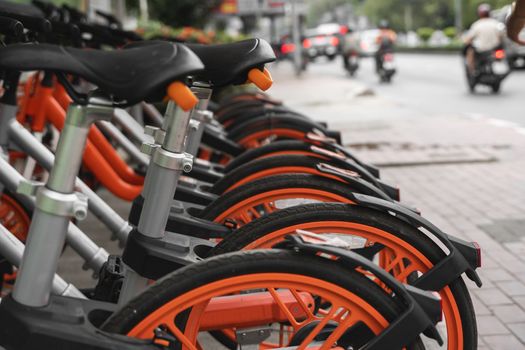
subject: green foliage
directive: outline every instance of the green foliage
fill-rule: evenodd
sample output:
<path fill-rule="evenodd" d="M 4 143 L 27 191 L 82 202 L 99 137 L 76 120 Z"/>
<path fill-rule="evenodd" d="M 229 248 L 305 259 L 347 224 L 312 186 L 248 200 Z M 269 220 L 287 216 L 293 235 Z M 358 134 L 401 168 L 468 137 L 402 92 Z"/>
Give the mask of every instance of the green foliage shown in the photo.
<path fill-rule="evenodd" d="M 80 5 L 81 1 L 82 0 L 51 0 L 50 2 L 54 3 L 56 5 L 68 4 L 68 5 L 77 7 Z M 31 3 L 31 0 L 9 0 L 11 1 L 19 3 Z"/>
<path fill-rule="evenodd" d="M 397 30 L 405 30 L 405 12 L 412 11 L 413 28 L 428 27 L 442 28 L 454 24 L 453 0 L 434 0 L 430 1 L 414 0 L 364 0 L 363 5 L 363 11 L 372 21 L 377 22 L 383 18 L 389 20 L 393 28 Z"/>
<path fill-rule="evenodd" d="M 182 27 L 176 28 L 166 25 L 160 21 L 152 20 L 145 22 L 140 21 L 137 32 L 147 39 L 162 37 L 169 38 L 175 38 L 186 42 L 203 44 L 218 43 L 227 43 L 234 42 L 246 39 L 247 37 L 241 35 L 237 36 L 232 36 L 222 31 L 205 31 L 191 27 Z"/>
<path fill-rule="evenodd" d="M 434 32 L 434 29 L 429 27 L 422 27 L 417 30 L 418 37 L 419 36 L 424 42 L 428 41 Z"/>
<path fill-rule="evenodd" d="M 202 27 L 206 24 L 209 19 L 213 14 L 213 10 L 221 3 L 221 0 L 201 0 L 197 1 L 193 0 L 148 0 L 148 4 L 150 15 L 152 18 L 165 23 L 173 27 L 181 27 L 185 26 Z M 138 0 L 128 1 L 128 6 L 138 8 Z"/>
<path fill-rule="evenodd" d="M 346 4 L 350 4 L 355 5 L 359 3 L 359 0 L 307 0 L 307 4 L 309 5 L 309 11 L 307 15 L 307 25 L 311 27 L 317 25 L 320 18 L 323 14 L 334 10 L 338 6 Z"/>
<path fill-rule="evenodd" d="M 363 0 L 362 5 L 362 10 L 365 15 L 369 16 L 373 22 L 377 22 L 383 18 L 389 20 L 393 28 L 399 30 L 405 30 L 405 12 L 408 7 L 412 10 L 413 28 L 429 27 L 438 28 L 445 28 L 455 26 L 455 0 L 434 0 L 430 1 L 418 0 Z M 482 3 L 488 3 L 492 5 L 494 9 L 500 8 L 511 3 L 511 0 L 461 0 L 463 9 L 463 22 L 466 29 L 477 19 L 477 7 Z"/>
<path fill-rule="evenodd" d="M 477 7 L 482 3 L 489 3 L 495 9 L 503 7 L 503 6 L 511 4 L 512 1 L 508 0 L 463 0 L 464 8 L 464 14 L 463 18 L 466 25 L 469 26 L 477 19 Z"/>
<path fill-rule="evenodd" d="M 452 27 L 446 27 L 443 31 L 443 32 L 448 38 L 453 39 L 457 36 L 457 30 L 456 28 L 451 26 Z"/>

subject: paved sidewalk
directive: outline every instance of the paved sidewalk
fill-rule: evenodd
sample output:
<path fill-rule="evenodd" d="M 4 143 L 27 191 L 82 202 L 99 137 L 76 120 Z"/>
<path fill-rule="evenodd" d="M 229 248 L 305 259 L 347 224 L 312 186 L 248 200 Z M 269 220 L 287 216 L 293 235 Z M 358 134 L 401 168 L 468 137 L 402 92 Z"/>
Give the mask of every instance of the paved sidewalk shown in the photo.
<path fill-rule="evenodd" d="M 525 349 L 525 132 L 512 124 L 475 115 L 442 115 L 424 116 L 417 111 L 375 95 L 373 91 L 350 81 L 341 74 L 341 78 L 318 78 L 312 73 L 298 80 L 292 78 L 286 66 L 278 66 L 273 72 L 277 83 L 272 93 L 298 109 L 321 120 L 328 120 L 331 128 L 342 131 L 344 143 L 364 160 L 381 165 L 384 179 L 400 186 L 402 200 L 416 205 L 428 219 L 446 232 L 479 243 L 483 249 L 482 268 L 479 272 L 484 284 L 480 290 L 468 280 L 478 320 L 479 349 L 510 350 Z"/>

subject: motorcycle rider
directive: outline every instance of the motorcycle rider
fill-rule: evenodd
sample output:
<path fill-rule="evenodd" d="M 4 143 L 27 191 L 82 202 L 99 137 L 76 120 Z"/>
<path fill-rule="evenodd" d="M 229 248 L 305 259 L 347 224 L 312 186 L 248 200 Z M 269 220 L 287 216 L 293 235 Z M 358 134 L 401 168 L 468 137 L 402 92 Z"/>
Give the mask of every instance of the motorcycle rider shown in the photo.
<path fill-rule="evenodd" d="M 490 17 L 491 7 L 489 4 L 484 3 L 479 5 L 477 10 L 479 18 L 476 22 L 473 23 L 465 38 L 467 66 L 471 75 L 475 75 L 476 65 L 476 60 L 480 54 L 493 50 L 502 45 L 504 36 L 504 26 L 498 21 Z"/>
<path fill-rule="evenodd" d="M 521 45 L 525 45 L 525 40 L 520 39 L 519 36 L 520 33 L 525 26 L 525 0 L 517 0 L 513 5 L 512 12 L 508 19 L 507 24 L 507 33 L 510 39 Z"/>
<path fill-rule="evenodd" d="M 397 39 L 397 34 L 391 29 L 387 20 L 381 20 L 379 24 L 379 33 L 376 39 L 376 43 L 377 43 L 379 47 L 377 52 L 375 56 L 376 62 L 376 70 L 379 71 L 382 63 L 382 59 L 384 54 L 392 51 Z"/>

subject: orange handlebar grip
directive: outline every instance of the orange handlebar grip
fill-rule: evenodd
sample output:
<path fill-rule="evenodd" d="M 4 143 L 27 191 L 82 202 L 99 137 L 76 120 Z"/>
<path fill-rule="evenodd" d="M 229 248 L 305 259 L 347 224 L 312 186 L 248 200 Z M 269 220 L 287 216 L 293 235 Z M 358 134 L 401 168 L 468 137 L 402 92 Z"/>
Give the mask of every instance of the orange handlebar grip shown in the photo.
<path fill-rule="evenodd" d="M 248 72 L 248 82 L 250 82 L 257 86 L 260 89 L 264 91 L 268 90 L 272 85 L 273 81 L 270 73 L 265 67 L 263 71 L 262 71 L 256 68 L 253 69 Z"/>
<path fill-rule="evenodd" d="M 180 107 L 185 111 L 189 111 L 198 103 L 198 99 L 188 87 L 184 84 L 177 81 L 170 84 L 167 91 L 168 97 L 176 103 Z"/>

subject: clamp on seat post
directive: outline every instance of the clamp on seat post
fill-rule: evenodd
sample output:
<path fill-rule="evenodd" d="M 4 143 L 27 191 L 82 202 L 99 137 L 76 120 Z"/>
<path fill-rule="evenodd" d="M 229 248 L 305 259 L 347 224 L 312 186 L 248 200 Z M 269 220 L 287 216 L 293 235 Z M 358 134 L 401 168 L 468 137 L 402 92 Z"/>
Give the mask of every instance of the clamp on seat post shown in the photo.
<path fill-rule="evenodd" d="M 142 151 L 151 156 L 151 162 L 145 180 L 143 192 L 144 204 L 138 225 L 139 231 L 146 236 L 159 238 L 163 237 L 166 223 L 169 215 L 169 211 L 180 175 L 183 171 L 187 172 L 191 171 L 193 163 L 193 156 L 185 151 L 185 145 L 191 111 L 198 102 L 197 98 L 187 86 L 180 82 L 173 82 L 168 89 L 169 102 L 164 121 L 163 130 L 151 128 L 150 129 L 157 141 L 162 140 L 162 144 L 155 143 L 146 143 L 142 145 Z"/>
<path fill-rule="evenodd" d="M 190 112 L 177 107 L 174 101 L 170 101 L 167 109 L 165 118 L 166 130 L 154 127 L 150 127 L 146 128 L 146 133 L 154 137 L 154 143 L 142 143 L 141 151 L 151 157 L 153 163 L 159 167 L 176 171 L 191 172 L 193 164 L 193 155 L 184 151 L 186 140 L 190 126 Z M 145 188 L 149 188 L 148 182 L 148 178 L 146 178 Z"/>
<path fill-rule="evenodd" d="M 189 123 L 189 127 L 186 142 L 186 152 L 196 157 L 199 149 L 203 131 L 204 131 L 202 123 L 196 119 L 192 118 Z"/>
<path fill-rule="evenodd" d="M 88 205 L 88 199 L 86 195 L 80 192 L 68 193 L 62 193 L 51 190 L 45 187 L 43 183 L 33 182 L 21 182 L 16 192 L 29 196 L 36 196 L 36 207 L 40 210 L 49 214 L 57 216 L 72 217 L 78 220 L 83 220 L 87 217 Z"/>
<path fill-rule="evenodd" d="M 28 182 L 24 182 L 18 187 L 18 191 L 29 196 L 36 195 L 36 205 L 29 231 L 24 256 L 13 291 L 13 298 L 23 305 L 35 307 L 42 307 L 48 304 L 52 287 L 52 283 L 71 218 L 84 219 L 87 214 L 87 199 L 85 195 L 74 192 L 75 181 L 82 162 L 82 158 L 90 127 L 95 121 L 109 119 L 113 116 L 113 107 L 108 101 L 97 98 L 93 98 L 86 106 L 74 104 L 69 107 L 64 127 L 59 140 L 53 167 L 50 172 L 50 176 L 46 185 Z M 41 288 L 31 288 L 37 282 Z"/>
<path fill-rule="evenodd" d="M 197 98 L 185 84 L 177 81 L 170 85 L 167 92 L 170 99 L 165 116 L 163 128 L 165 132 L 162 145 L 153 143 L 143 144 L 142 150 L 149 154 L 152 158 L 146 175 L 142 194 L 144 198 L 144 202 L 137 227 L 137 233 L 148 239 L 161 240 L 166 238 L 165 230 L 169 217 L 171 206 L 180 175 L 185 170 L 191 170 L 193 159 L 191 155 L 184 152 L 185 142 L 191 111 L 198 102 Z M 119 299 L 119 304 L 123 304 L 136 295 L 148 285 L 148 280 L 133 271 L 127 269 L 125 282 L 122 287 Z M 124 255 L 129 246 L 129 240 L 124 250 Z"/>
<path fill-rule="evenodd" d="M 150 156 L 155 164 L 163 168 L 179 171 L 189 172 L 192 170 L 193 160 L 192 154 L 180 151 L 179 152 L 175 152 L 165 149 L 165 144 L 167 135 L 165 131 L 159 128 L 153 127 L 147 127 L 145 133 L 154 137 L 154 143 L 143 143 L 141 147 L 142 152 Z M 178 149 L 184 144 L 184 139 L 187 134 L 187 130 L 189 125 L 189 113 L 183 112 L 184 115 L 179 114 L 179 116 L 177 117 L 166 115 L 166 119 L 182 118 L 178 124 L 178 128 L 171 128 L 170 140 L 167 147 Z M 180 109 L 168 109 L 175 113 Z M 182 128 L 185 123 L 186 127 Z"/>
<path fill-rule="evenodd" d="M 46 186 L 42 183 L 32 182 L 22 182 L 17 191 L 28 196 L 36 196 L 36 206 L 39 210 L 55 216 L 72 217 L 82 221 L 87 215 L 88 199 L 84 194 L 74 191 L 74 186 L 81 161 L 90 126 L 97 120 L 109 120 L 114 113 L 110 103 L 95 97 L 92 102 L 85 106 L 73 104 L 68 110 L 67 116 L 57 149 L 55 161 Z"/>

